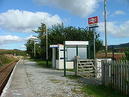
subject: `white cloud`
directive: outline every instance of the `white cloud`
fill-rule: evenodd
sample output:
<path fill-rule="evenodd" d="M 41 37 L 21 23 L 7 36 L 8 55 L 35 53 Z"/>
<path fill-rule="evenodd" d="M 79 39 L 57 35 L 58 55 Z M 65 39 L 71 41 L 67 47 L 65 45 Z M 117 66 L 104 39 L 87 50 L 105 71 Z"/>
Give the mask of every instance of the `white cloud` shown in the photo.
<path fill-rule="evenodd" d="M 107 33 L 116 37 L 129 37 L 129 25 L 128 27 L 129 23 L 129 19 L 128 21 L 124 22 L 121 24 L 120 24 L 116 22 L 107 22 Z M 104 23 L 100 23 L 99 26 L 99 30 L 100 32 L 104 32 Z"/>
<path fill-rule="evenodd" d="M 121 10 L 118 10 L 114 12 L 114 15 L 124 15 L 125 13 L 125 12 Z"/>
<path fill-rule="evenodd" d="M 3 45 L 12 43 L 16 43 L 24 41 L 25 39 L 17 36 L 7 35 L 3 36 L 0 36 L 0 45 Z"/>
<path fill-rule="evenodd" d="M 32 12 L 28 11 L 12 10 L 8 10 L 7 12 L 1 13 L 0 14 L 0 28 L 10 31 L 17 32 L 32 32 L 32 30 L 33 30 L 40 26 L 41 22 L 47 24 L 45 25 L 50 26 L 61 23 L 62 22 L 61 18 L 57 15 L 52 15 L 48 13 L 44 12 Z"/>
<path fill-rule="evenodd" d="M 69 12 L 77 15 L 83 17 L 90 15 L 94 12 L 95 12 L 95 11 L 98 7 L 98 5 L 99 1 L 102 1 L 100 0 L 34 0 L 40 4 L 45 5 L 52 6 L 63 9 L 69 11 Z"/>
<path fill-rule="evenodd" d="M 21 49 L 25 50 L 26 48 L 26 46 L 25 45 L 21 45 Z"/>
<path fill-rule="evenodd" d="M 27 37 L 26 36 L 25 40 L 34 39 L 38 39 L 36 36 L 32 35 L 31 35 Z"/>

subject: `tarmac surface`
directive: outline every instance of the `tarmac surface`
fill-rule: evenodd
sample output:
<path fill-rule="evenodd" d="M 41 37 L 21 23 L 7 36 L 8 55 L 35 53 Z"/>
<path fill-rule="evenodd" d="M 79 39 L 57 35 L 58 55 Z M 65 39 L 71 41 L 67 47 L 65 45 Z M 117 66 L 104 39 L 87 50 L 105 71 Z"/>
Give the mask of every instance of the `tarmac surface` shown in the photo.
<path fill-rule="evenodd" d="M 18 63 L 20 64 L 17 64 L 16 69 L 12 78 L 12 81 L 10 86 L 7 90 L 7 91 L 3 97 L 86 97 L 81 90 L 81 83 L 80 85 L 77 81 L 64 77 L 63 76 L 63 72 L 59 70 L 55 70 L 51 69 L 42 68 L 36 65 L 36 63 L 28 60 L 22 60 Z"/>

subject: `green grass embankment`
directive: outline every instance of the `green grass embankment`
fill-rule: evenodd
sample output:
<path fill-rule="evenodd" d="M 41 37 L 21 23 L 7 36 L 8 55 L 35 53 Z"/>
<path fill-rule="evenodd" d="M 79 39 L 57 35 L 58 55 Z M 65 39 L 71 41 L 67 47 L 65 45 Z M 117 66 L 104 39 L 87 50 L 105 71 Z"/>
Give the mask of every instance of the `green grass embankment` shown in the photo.
<path fill-rule="evenodd" d="M 0 66 L 7 64 L 8 64 L 17 60 L 17 59 L 12 56 L 8 55 L 1 54 L 0 57 Z"/>

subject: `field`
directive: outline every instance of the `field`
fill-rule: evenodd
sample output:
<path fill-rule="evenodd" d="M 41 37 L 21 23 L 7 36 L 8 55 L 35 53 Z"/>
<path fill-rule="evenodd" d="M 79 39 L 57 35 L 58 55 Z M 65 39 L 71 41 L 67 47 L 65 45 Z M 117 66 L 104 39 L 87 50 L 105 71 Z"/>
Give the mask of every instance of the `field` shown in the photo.
<path fill-rule="evenodd" d="M 0 49 L 0 55 L 3 54 L 10 54 L 20 56 L 25 56 L 26 54 L 26 52 L 21 50 L 17 50 L 17 49 L 12 50 Z"/>
<path fill-rule="evenodd" d="M 125 54 L 123 53 L 114 53 L 114 59 L 117 60 L 121 60 L 124 56 L 125 58 Z M 105 53 L 100 53 L 96 54 L 96 57 L 99 58 L 105 58 Z M 108 58 L 113 58 L 113 54 L 112 53 L 108 53 L 108 57 L 107 55 Z"/>

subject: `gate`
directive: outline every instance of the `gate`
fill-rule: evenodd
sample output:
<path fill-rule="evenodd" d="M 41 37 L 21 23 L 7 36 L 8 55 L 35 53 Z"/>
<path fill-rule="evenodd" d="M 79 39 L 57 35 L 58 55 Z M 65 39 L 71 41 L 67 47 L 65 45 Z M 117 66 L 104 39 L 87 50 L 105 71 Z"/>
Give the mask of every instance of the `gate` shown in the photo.
<path fill-rule="evenodd" d="M 75 67 L 75 75 L 84 77 L 89 78 L 90 76 L 90 78 L 92 77 L 96 77 L 97 69 L 96 70 L 96 65 L 94 64 L 96 64 L 94 60 L 92 59 L 84 59 L 86 60 L 82 59 L 79 59 L 78 56 L 75 58 L 75 63 L 74 61 Z"/>

